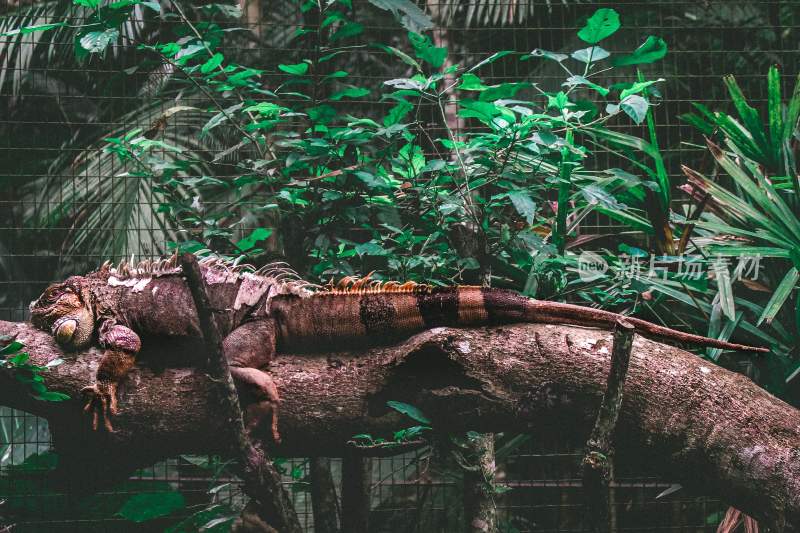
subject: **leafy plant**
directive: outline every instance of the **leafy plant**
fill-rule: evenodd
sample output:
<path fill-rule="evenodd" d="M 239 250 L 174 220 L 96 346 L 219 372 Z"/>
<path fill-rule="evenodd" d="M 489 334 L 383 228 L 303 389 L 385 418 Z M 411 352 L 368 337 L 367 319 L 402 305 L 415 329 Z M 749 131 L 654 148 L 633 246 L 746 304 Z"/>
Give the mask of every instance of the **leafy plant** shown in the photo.
<path fill-rule="evenodd" d="M 10 371 L 18 381 L 29 385 L 33 397 L 38 400 L 55 402 L 69 399 L 68 395 L 48 389 L 44 382 L 43 372 L 62 363 L 63 359 L 54 359 L 45 366 L 35 365 L 29 362 L 30 356 L 27 352 L 23 351 L 24 344 L 9 336 L 0 336 L 0 346 L 4 346 L 0 350 L 0 367 Z"/>
<path fill-rule="evenodd" d="M 796 155 L 797 132 L 798 121 L 800 117 L 800 74 L 797 78 L 794 89 L 786 102 L 782 97 L 780 72 L 776 66 L 770 66 L 767 77 L 767 103 L 766 118 L 762 117 L 757 110 L 750 105 L 734 76 L 726 76 L 724 80 L 732 103 L 736 111 L 736 117 L 722 111 L 712 111 L 705 105 L 698 103 L 692 103 L 698 113 L 684 114 L 681 118 L 708 136 L 719 136 L 731 147 L 735 146 L 737 152 L 763 167 L 767 175 L 783 177 L 793 189 L 796 196 L 800 191 Z"/>

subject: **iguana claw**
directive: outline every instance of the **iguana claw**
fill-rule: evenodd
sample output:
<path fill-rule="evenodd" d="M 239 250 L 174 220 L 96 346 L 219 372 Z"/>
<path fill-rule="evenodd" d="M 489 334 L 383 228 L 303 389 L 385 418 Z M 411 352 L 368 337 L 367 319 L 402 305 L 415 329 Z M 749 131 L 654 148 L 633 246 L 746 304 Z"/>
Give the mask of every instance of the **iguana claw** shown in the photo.
<path fill-rule="evenodd" d="M 110 433 L 114 432 L 109 415 L 114 415 L 118 414 L 117 400 L 116 395 L 116 384 L 112 383 L 107 383 L 99 382 L 93 385 L 83 388 L 81 392 L 87 399 L 83 411 L 92 414 L 92 429 L 97 432 L 99 425 L 99 421 L 101 414 L 103 419 L 103 425 L 106 431 Z"/>

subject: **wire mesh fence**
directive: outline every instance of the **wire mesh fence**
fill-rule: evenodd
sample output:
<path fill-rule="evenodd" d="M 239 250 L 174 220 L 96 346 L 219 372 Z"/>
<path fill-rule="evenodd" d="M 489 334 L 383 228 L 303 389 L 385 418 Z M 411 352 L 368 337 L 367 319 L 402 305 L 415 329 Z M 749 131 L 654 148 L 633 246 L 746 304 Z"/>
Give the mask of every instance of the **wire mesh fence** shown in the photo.
<path fill-rule="evenodd" d="M 95 268 L 106 259 L 154 257 L 164 252 L 164 241 L 182 238 L 164 222 L 158 208 L 162 200 L 157 186 L 126 171 L 104 148 L 104 139 L 139 128 L 147 132 L 166 110 L 176 105 L 203 105 L 169 70 L 122 41 L 100 57 L 81 63 L 72 58 L 73 44 L 67 31 L 0 38 L 0 320 L 26 320 L 28 304 L 49 282 Z M 800 66 L 800 0 L 672 0 L 611 2 L 510 0 L 498 1 L 430 0 L 421 5 L 435 20 L 434 42 L 449 49 L 452 63 L 474 64 L 497 50 L 573 50 L 581 20 L 599 7 L 615 7 L 625 22 L 619 46 L 633 50 L 644 35 L 659 35 L 670 45 L 665 60 L 646 67 L 648 76 L 666 78 L 656 113 L 659 140 L 673 184 L 681 182 L 680 164 L 703 165 L 699 134 L 677 118 L 697 101 L 720 110 L 730 106 L 720 77 L 733 73 L 754 105 L 766 101 L 764 77 L 769 64 L 779 64 L 786 79 L 794 78 Z M 176 516 L 137 524 L 117 514 L 134 495 L 179 493 L 185 504 L 177 515 L 188 516 L 212 504 L 238 509 L 244 500 L 237 482 L 211 458 L 183 456 L 143 469 L 123 484 L 89 496 L 85 487 L 54 487 L 35 473 L 53 465 L 46 422 L 21 412 L 0 407 L 0 525 L 15 524 L 15 531 L 163 531 L 180 521 Z M 582 532 L 580 482 L 577 470 L 579 447 L 555 435 L 536 435 L 501 461 L 499 481 L 512 490 L 497 497 L 503 531 Z M 431 459 L 402 456 L 373 461 L 372 530 L 390 532 L 459 530 L 459 483 Z M 657 498 L 672 487 L 671 481 L 654 476 L 644 463 L 639 470 L 618 472 L 612 485 L 613 520 L 617 531 L 714 532 L 726 506 L 712 497 L 693 497 L 680 490 Z M 243 64 L 274 65 L 300 53 L 289 37 L 305 21 L 297 5 L 245 0 L 238 25 L 246 30 L 229 52 L 241 55 Z M 72 2 L 39 2 L 20 0 L 0 5 L 1 33 L 19 25 L 62 21 Z M 493 83 L 528 80 L 547 90 L 559 87 L 564 77 L 555 64 L 530 69 L 520 62 L 500 61 L 490 64 L 485 78 Z M 364 25 L 363 41 L 402 42 L 405 33 L 392 17 L 364 2 L 354 2 L 355 19 Z M 166 140 L 180 139 L 189 149 L 211 160 L 220 155 L 226 144 L 185 135 L 198 130 L 198 120 L 180 113 L 158 133 Z M 300 459 L 282 465 L 301 520 L 311 531 L 313 520 L 308 493 L 308 464 Z M 387 66 L 379 60 L 367 61 L 354 49 L 354 62 L 364 64 L 352 74 L 353 83 L 375 83 L 386 78 Z M 582 232 L 606 233 L 614 229 L 608 220 L 597 217 L 583 221 Z M 613 154 L 598 154 L 590 164 L 604 169 L 616 163 Z M 236 169 L 223 154 L 214 170 L 235 176 Z M 133 21 L 127 35 L 153 30 Z M 375 99 L 353 101 L 363 108 L 384 105 Z M 339 483 L 340 464 L 333 460 L 334 479 Z"/>

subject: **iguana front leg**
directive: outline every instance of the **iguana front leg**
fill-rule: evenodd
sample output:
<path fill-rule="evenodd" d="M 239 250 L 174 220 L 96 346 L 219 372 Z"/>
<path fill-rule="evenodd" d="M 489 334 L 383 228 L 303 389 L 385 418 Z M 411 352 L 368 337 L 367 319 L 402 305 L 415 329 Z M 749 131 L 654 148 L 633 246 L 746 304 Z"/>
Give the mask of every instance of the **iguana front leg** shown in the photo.
<path fill-rule="evenodd" d="M 106 320 L 99 329 L 99 337 L 100 345 L 106 349 L 96 373 L 96 379 L 94 384 L 83 389 L 83 393 L 87 398 L 84 411 L 92 414 L 92 430 L 98 430 L 99 420 L 102 416 L 103 425 L 108 432 L 113 432 L 110 416 L 118 414 L 117 398 L 118 386 L 134 365 L 136 356 L 142 346 L 139 336 L 132 330 L 125 326 L 116 324 L 113 320 Z"/>
<path fill-rule="evenodd" d="M 243 324 L 230 333 L 223 341 L 223 351 L 229 363 L 231 373 L 241 393 L 254 393 L 254 401 L 244 409 L 245 421 L 248 431 L 253 432 L 262 420 L 269 418 L 272 437 L 277 444 L 281 441 L 278 429 L 278 406 L 280 401 L 277 388 L 269 373 L 262 369 L 266 368 L 274 357 L 276 349 L 275 323 L 270 319 L 261 319 Z"/>

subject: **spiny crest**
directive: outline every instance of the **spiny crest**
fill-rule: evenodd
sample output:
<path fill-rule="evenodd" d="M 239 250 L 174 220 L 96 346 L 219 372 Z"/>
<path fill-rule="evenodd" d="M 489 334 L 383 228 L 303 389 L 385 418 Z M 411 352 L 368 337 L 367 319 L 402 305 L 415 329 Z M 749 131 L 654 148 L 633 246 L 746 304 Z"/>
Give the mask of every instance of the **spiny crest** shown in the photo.
<path fill-rule="evenodd" d="M 317 294 L 321 295 L 364 294 L 405 293 L 429 293 L 432 287 L 426 284 L 421 284 L 411 281 L 401 283 L 397 281 L 384 281 L 370 279 L 374 272 L 372 272 L 361 278 L 350 276 L 344 277 L 337 284 L 332 280 L 326 285 L 322 287 L 322 291 Z"/>
<path fill-rule="evenodd" d="M 205 255 L 197 260 L 204 272 L 205 281 L 209 284 L 242 282 L 241 290 L 260 295 L 269 291 L 271 296 L 289 294 L 305 297 L 312 295 L 320 286 L 306 281 L 285 262 L 274 262 L 257 269 L 253 265 L 242 262 L 243 256 L 233 260 L 213 255 Z M 181 273 L 176 251 L 172 256 L 158 260 L 145 260 L 135 264 L 132 256 L 130 262 L 123 260 L 115 267 L 108 261 L 101 266 L 99 272 L 107 274 L 109 285 L 130 287 L 133 292 L 141 292 L 153 278 L 169 275 L 177 275 Z"/>
<path fill-rule="evenodd" d="M 120 261 L 116 267 L 109 261 L 104 262 L 98 272 L 105 273 L 119 280 L 157 277 L 172 274 L 179 273 L 180 269 L 177 262 L 178 259 L 177 250 L 171 257 L 155 260 L 146 259 L 134 264 L 134 256 L 132 255 L 130 261 L 124 260 Z"/>

